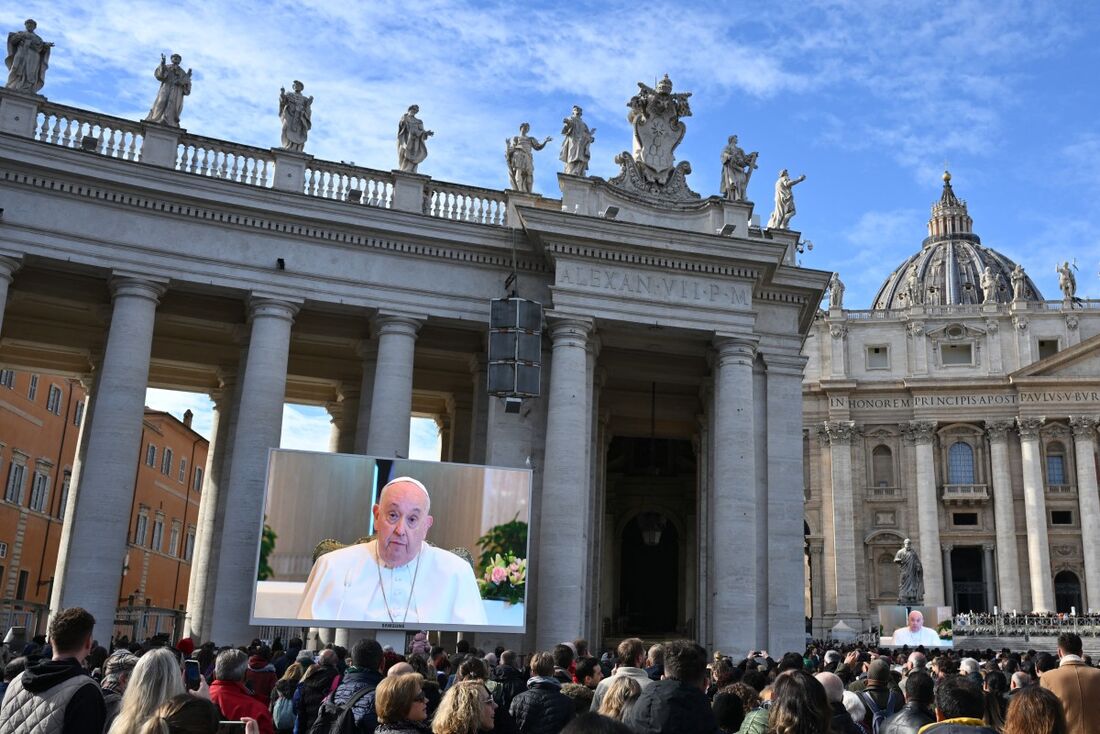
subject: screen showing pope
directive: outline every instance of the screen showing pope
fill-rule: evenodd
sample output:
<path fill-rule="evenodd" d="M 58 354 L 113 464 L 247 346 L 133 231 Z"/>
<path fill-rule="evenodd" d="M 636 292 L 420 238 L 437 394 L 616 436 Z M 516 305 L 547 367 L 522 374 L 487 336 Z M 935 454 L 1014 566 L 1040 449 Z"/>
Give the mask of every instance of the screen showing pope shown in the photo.
<path fill-rule="evenodd" d="M 391 623 L 487 624 L 486 613 L 472 567 L 467 561 L 448 551 L 425 542 L 433 523 L 429 491 L 418 479 L 399 477 L 385 484 L 372 508 L 375 532 L 374 539 L 329 552 L 317 558 L 309 575 L 297 617 L 304 620 L 387 621 Z"/>

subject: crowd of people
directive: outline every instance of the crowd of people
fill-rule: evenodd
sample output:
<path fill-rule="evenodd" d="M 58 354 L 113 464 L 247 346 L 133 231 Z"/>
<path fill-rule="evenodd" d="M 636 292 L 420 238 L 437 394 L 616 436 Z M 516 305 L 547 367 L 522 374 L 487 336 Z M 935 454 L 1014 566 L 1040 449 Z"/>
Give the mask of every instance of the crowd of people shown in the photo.
<path fill-rule="evenodd" d="M 418 734 L 898 734 L 1088 734 L 1100 731 L 1100 672 L 1083 653 L 1081 637 L 1068 631 L 1058 637 L 1056 654 L 1040 652 L 884 649 L 819 642 L 775 659 L 765 651 L 751 651 L 744 658 L 708 652 L 688 639 L 651 644 L 630 637 L 597 657 L 581 639 L 524 657 L 511 650 L 480 651 L 461 640 L 453 654 L 417 636 L 409 651 L 384 648 L 375 639 L 358 640 L 350 651 L 336 645 L 308 651 L 300 639 L 254 641 L 240 648 L 159 637 L 136 645 L 120 639 L 110 651 L 93 641 L 94 618 L 80 607 L 59 612 L 50 624 L 49 636 L 0 653 L 16 655 L 4 667 L 0 733 L 59 732 L 66 734 Z"/>

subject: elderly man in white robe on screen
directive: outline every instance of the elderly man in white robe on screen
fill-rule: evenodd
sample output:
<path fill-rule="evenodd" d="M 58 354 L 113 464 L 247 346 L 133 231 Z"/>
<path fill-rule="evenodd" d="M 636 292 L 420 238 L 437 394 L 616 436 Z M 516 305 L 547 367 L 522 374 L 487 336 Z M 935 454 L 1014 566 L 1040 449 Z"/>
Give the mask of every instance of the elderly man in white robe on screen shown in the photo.
<path fill-rule="evenodd" d="M 400 476 L 384 486 L 373 509 L 376 536 L 375 540 L 329 552 L 317 559 L 311 571 L 299 610 L 298 618 L 336 622 L 369 621 L 398 624 L 415 623 L 486 625 L 488 620 L 471 565 L 458 556 L 423 542 L 433 522 L 428 491 L 418 480 Z"/>

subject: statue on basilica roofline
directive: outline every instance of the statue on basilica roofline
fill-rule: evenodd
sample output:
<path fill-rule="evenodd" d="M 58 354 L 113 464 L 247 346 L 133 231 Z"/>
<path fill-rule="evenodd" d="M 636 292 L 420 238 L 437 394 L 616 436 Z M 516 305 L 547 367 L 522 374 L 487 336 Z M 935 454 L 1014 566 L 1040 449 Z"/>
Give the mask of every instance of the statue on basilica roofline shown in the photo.
<path fill-rule="evenodd" d="M 564 119 L 562 131 L 563 137 L 559 158 L 565 164 L 564 173 L 569 175 L 582 176 L 586 175 L 591 155 L 590 148 L 595 139 L 596 128 L 589 128 L 582 117 L 583 111 L 579 105 L 573 105 L 571 116 Z"/>
<path fill-rule="evenodd" d="M 1021 265 L 1017 264 L 1010 275 L 1014 302 L 1024 301 L 1028 300 L 1028 293 L 1027 278 L 1024 269 Z"/>
<path fill-rule="evenodd" d="M 775 185 L 775 207 L 772 213 L 767 226 L 770 229 L 789 229 L 790 221 L 796 212 L 792 189 L 795 185 L 804 181 L 806 177 L 804 174 L 794 179 L 790 177 L 787 169 L 782 169 Z"/>
<path fill-rule="evenodd" d="M 416 173 L 418 165 L 425 160 L 428 154 L 426 146 L 426 139 L 434 135 L 433 131 L 425 129 L 422 121 L 415 116 L 419 111 L 419 106 L 414 104 L 410 106 L 399 122 L 397 141 L 399 170 L 410 173 Z"/>
<path fill-rule="evenodd" d="M 843 308 L 843 299 L 845 288 L 844 284 L 840 279 L 838 273 L 834 272 L 832 275 L 828 285 L 828 293 L 830 301 L 830 310 L 838 310 Z"/>
<path fill-rule="evenodd" d="M 44 41 L 36 32 L 37 23 L 32 19 L 27 19 L 24 24 L 25 30 L 8 33 L 5 64 L 9 71 L 6 88 L 18 92 L 37 94 L 44 85 L 44 80 L 53 43 Z"/>
<path fill-rule="evenodd" d="M 735 134 L 728 137 L 728 143 L 721 153 L 722 173 L 720 191 L 729 201 L 745 201 L 748 183 L 753 171 L 757 168 L 758 151 L 747 154 L 738 144 L 738 138 Z"/>
<path fill-rule="evenodd" d="M 896 554 L 893 562 L 899 565 L 898 605 L 923 605 L 924 595 L 923 568 L 917 552 L 912 549 L 911 539 L 906 538 L 903 542 L 903 546 Z"/>
<path fill-rule="evenodd" d="M 1062 292 L 1064 300 L 1071 301 L 1075 300 L 1076 288 L 1076 279 L 1072 269 L 1076 267 L 1065 261 L 1055 269 L 1059 276 L 1059 286 Z"/>
<path fill-rule="evenodd" d="M 161 84 L 152 107 L 144 121 L 175 127 L 179 127 L 184 98 L 190 94 L 192 86 L 192 71 L 189 67 L 185 72 L 181 66 L 182 57 L 178 54 L 171 54 L 171 64 L 167 63 L 165 55 L 161 53 L 161 60 L 153 75 Z"/>
<path fill-rule="evenodd" d="M 304 86 L 301 81 L 295 80 L 292 85 L 292 92 L 287 93 L 284 87 L 280 89 L 279 111 L 282 128 L 281 142 L 284 150 L 295 152 L 302 152 L 311 128 L 311 107 L 314 97 L 307 97 L 302 94 Z"/>
<path fill-rule="evenodd" d="M 531 193 L 533 186 L 533 173 L 534 169 L 532 152 L 542 150 L 552 139 L 549 135 L 541 142 L 535 138 L 528 135 L 530 128 L 529 123 L 525 122 L 520 125 L 519 135 L 506 139 L 506 160 L 509 170 L 510 187 L 514 190 L 526 193 Z"/>
<path fill-rule="evenodd" d="M 980 276 L 980 286 L 983 293 L 983 304 L 997 303 L 996 295 L 1000 285 L 1000 279 L 998 275 L 993 272 L 992 267 L 987 265 L 984 269 Z"/>

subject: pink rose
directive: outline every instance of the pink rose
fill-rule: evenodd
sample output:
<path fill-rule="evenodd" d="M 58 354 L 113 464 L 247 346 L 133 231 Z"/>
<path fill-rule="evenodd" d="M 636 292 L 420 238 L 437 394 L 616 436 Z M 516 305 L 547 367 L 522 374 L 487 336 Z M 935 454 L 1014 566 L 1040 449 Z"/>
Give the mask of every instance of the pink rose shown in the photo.
<path fill-rule="evenodd" d="M 492 583 L 499 584 L 505 581 L 507 577 L 507 573 L 506 569 L 499 567 L 493 567 L 491 576 Z"/>

